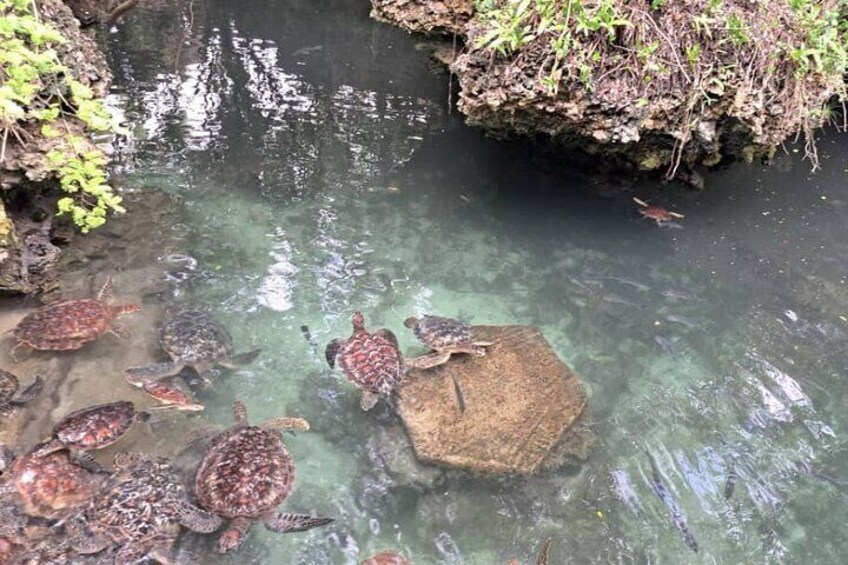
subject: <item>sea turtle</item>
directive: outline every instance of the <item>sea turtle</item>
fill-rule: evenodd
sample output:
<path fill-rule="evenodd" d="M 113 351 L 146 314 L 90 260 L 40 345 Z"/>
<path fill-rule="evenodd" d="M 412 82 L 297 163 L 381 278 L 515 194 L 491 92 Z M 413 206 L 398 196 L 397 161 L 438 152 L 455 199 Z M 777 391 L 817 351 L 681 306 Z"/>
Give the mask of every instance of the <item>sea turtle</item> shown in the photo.
<path fill-rule="evenodd" d="M 411 562 L 398 553 L 390 552 L 381 552 L 368 558 L 359 565 L 412 565 Z"/>
<path fill-rule="evenodd" d="M 205 409 L 204 405 L 194 402 L 190 395 L 175 385 L 163 380 L 151 380 L 144 380 L 141 384 L 142 390 L 160 403 L 160 406 L 149 408 L 150 410 L 163 409 L 172 409 L 184 411 L 201 411 Z"/>
<path fill-rule="evenodd" d="M 212 383 L 209 377 L 216 366 L 220 366 L 233 369 L 251 362 L 260 354 L 260 349 L 236 355 L 232 355 L 232 339 L 227 329 L 204 312 L 193 310 L 182 310 L 166 321 L 159 329 L 159 343 L 173 361 L 142 367 L 129 368 L 124 371 L 128 382 L 138 385 L 146 380 L 176 375 L 187 366 L 194 367 L 205 387 Z"/>
<path fill-rule="evenodd" d="M 13 355 L 20 346 L 26 346 L 36 350 L 75 350 L 106 333 L 112 333 L 121 338 L 126 338 L 126 331 L 112 321 L 121 315 L 139 311 L 142 307 L 137 304 L 131 304 L 115 306 L 108 304 L 111 294 L 111 281 L 107 280 L 95 298 L 67 300 L 44 306 L 26 315 L 12 331 L 17 343 L 12 350 Z"/>
<path fill-rule="evenodd" d="M 19 380 L 15 375 L 7 371 L 0 369 L 0 418 L 5 417 L 10 415 L 14 407 L 23 405 L 37 397 L 43 391 L 44 381 L 41 376 L 36 376 L 33 382 L 27 388 L 18 393 L 19 385 Z"/>
<path fill-rule="evenodd" d="M 536 560 L 535 565 L 548 565 L 549 561 L 549 554 L 551 543 L 551 539 L 549 538 L 544 541 Z M 512 559 L 514 560 L 509 561 L 507 565 L 522 565 L 518 560 Z"/>
<path fill-rule="evenodd" d="M 407 361 L 407 366 L 424 369 L 433 367 L 447 362 L 453 353 L 466 353 L 481 357 L 487 353 L 485 347 L 491 346 L 493 342 L 475 340 L 472 328 L 468 324 L 449 318 L 437 316 L 424 315 L 419 318 L 415 317 L 408 317 L 404 322 L 405 327 L 413 329 L 415 336 L 434 352 Z"/>
<path fill-rule="evenodd" d="M 379 329 L 372 333 L 366 330 L 363 315 L 358 311 L 352 316 L 353 332 L 349 338 L 345 339 L 338 338 L 331 341 L 325 349 L 325 358 L 332 369 L 337 365 L 341 368 L 348 380 L 362 389 L 361 408 L 367 411 L 374 407 L 381 396 L 390 396 L 402 380 L 406 369 L 394 334 L 389 329 Z"/>
<path fill-rule="evenodd" d="M 669 211 L 660 206 L 654 205 L 650 205 L 646 202 L 634 196 L 633 201 L 640 206 L 639 213 L 646 218 L 655 220 L 658 226 L 662 226 L 670 223 L 676 219 L 683 219 L 685 215 Z"/>
<path fill-rule="evenodd" d="M 286 429 L 309 430 L 307 421 L 297 418 L 275 418 L 258 426 L 248 425 L 245 406 L 237 400 L 233 406 L 235 424 L 215 437 L 198 466 L 195 479 L 195 495 L 202 508 L 230 520 L 229 527 L 218 538 L 218 551 L 222 554 L 239 547 L 254 521 L 262 520 L 268 530 L 280 533 L 299 532 L 330 523 L 333 519 L 275 512 L 277 507 L 288 495 L 295 479 L 295 468 L 291 455 L 282 440 L 280 431 Z"/>
<path fill-rule="evenodd" d="M 148 558 L 169 564 L 172 547 L 180 532 L 180 524 L 200 533 L 211 533 L 221 526 L 222 519 L 195 506 L 190 502 L 177 470 L 164 457 L 148 458 L 140 454 L 121 453 L 115 457 L 116 473 L 107 480 L 90 501 L 67 521 L 66 530 L 72 547 L 78 552 L 84 554 L 98 553 L 108 548 L 115 548 L 114 564 L 138 563 Z"/>
<path fill-rule="evenodd" d="M 74 459 L 90 468 L 96 466 L 92 459 L 79 452 L 103 448 L 114 443 L 122 437 L 136 421 L 145 421 L 150 417 L 147 412 L 137 411 L 130 401 L 119 401 L 91 406 L 75 411 L 66 416 L 54 426 L 50 439 L 34 449 L 33 454 L 41 457 L 62 449 L 70 450 Z"/>
<path fill-rule="evenodd" d="M 43 456 L 36 455 L 38 446 L 31 451 L 11 460 L 5 473 L 3 484 L 0 488 L 0 507 L 10 504 L 19 504 L 27 515 L 51 519 L 59 518 L 90 498 L 94 493 L 103 475 L 94 473 L 74 463 L 68 452 L 60 451 Z"/>

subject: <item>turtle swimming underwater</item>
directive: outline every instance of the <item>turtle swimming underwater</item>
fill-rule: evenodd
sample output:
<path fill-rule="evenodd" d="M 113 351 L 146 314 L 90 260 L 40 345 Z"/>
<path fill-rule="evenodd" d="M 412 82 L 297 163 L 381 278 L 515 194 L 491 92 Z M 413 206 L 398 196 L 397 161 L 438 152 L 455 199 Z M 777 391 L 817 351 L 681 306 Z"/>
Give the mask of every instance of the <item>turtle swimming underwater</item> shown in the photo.
<path fill-rule="evenodd" d="M 79 553 L 91 554 L 115 547 L 114 564 L 138 563 L 149 557 L 163 563 L 171 563 L 172 547 L 180 532 L 180 525 L 201 533 L 211 533 L 221 526 L 221 519 L 193 505 L 190 501 L 176 469 L 164 457 L 148 458 L 142 455 L 125 453 L 115 456 L 116 472 L 87 504 L 67 521 L 66 528 L 71 546 Z"/>
<path fill-rule="evenodd" d="M 434 352 L 407 361 L 408 366 L 423 369 L 430 368 L 447 362 L 453 353 L 466 353 L 481 357 L 486 354 L 485 347 L 493 345 L 493 342 L 479 341 L 475 340 L 472 328 L 468 324 L 452 319 L 438 316 L 424 315 L 419 318 L 413 317 L 407 318 L 403 324 L 408 328 L 413 329 L 415 336 Z"/>
<path fill-rule="evenodd" d="M 34 399 L 43 391 L 44 381 L 42 377 L 37 375 L 32 383 L 22 391 L 18 392 L 19 386 L 19 380 L 15 375 L 7 371 L 0 369 L 0 418 L 9 416 L 15 406 L 21 406 Z"/>
<path fill-rule="evenodd" d="M 325 349 L 325 357 L 331 368 L 339 366 L 350 381 L 362 390 L 361 406 L 363 410 L 369 410 L 375 406 L 381 396 L 390 396 L 401 381 L 405 373 L 405 365 L 394 334 L 389 329 L 379 329 L 372 333 L 366 330 L 363 315 L 359 312 L 355 312 L 352 318 L 353 332 L 349 338 L 345 339 L 338 338 L 331 341 Z"/>
<path fill-rule="evenodd" d="M 106 333 L 112 333 L 121 338 L 126 338 L 126 331 L 112 321 L 121 315 L 139 311 L 142 307 L 137 304 L 113 306 L 107 303 L 111 297 L 111 281 L 107 280 L 95 298 L 67 300 L 44 306 L 26 315 L 13 330 L 13 335 L 17 341 L 12 353 L 20 347 L 26 346 L 36 350 L 75 350 Z"/>
<path fill-rule="evenodd" d="M 218 552 L 225 553 L 240 546 L 254 521 L 262 520 L 268 530 L 280 533 L 299 532 L 330 523 L 332 519 L 297 514 L 277 513 L 276 508 L 288 495 L 295 479 L 295 468 L 292 458 L 281 437 L 280 430 L 290 429 L 309 430 L 307 421 L 297 418 L 276 418 L 257 426 L 248 425 L 245 406 L 237 400 L 233 406 L 235 424 L 217 436 L 205 453 L 198 467 L 195 479 L 195 494 L 200 506 L 206 510 L 230 520 L 229 527 L 218 538 Z"/>
<path fill-rule="evenodd" d="M 261 353 L 260 349 L 236 355 L 232 355 L 232 339 L 226 328 L 203 312 L 192 310 L 183 310 L 169 319 L 159 329 L 159 341 L 161 346 L 171 358 L 171 362 L 160 363 L 148 366 L 128 368 L 124 372 L 128 381 L 138 386 L 146 380 L 176 375 L 186 367 L 193 367 L 198 374 L 204 387 L 212 383 L 209 377 L 216 365 L 233 369 L 251 362 Z"/>
<path fill-rule="evenodd" d="M 118 441 L 136 421 L 146 421 L 149 417 L 149 413 L 137 411 L 132 403 L 128 401 L 117 402 L 95 405 L 72 412 L 55 425 L 52 431 L 51 438 L 32 451 L 35 455 L 41 457 L 62 449 L 70 450 L 73 457 L 86 466 L 96 468 L 96 464 L 89 458 L 84 456 L 79 452 L 103 448 Z"/>

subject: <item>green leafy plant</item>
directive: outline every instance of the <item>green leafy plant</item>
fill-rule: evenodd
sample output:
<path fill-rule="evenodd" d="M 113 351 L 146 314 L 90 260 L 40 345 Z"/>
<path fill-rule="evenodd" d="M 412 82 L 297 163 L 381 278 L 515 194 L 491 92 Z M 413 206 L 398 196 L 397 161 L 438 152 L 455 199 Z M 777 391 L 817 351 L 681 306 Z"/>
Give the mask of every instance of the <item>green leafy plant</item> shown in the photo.
<path fill-rule="evenodd" d="M 103 224 L 109 212 L 122 214 L 121 199 L 106 182 L 107 157 L 88 140 L 72 134 L 73 130 L 89 132 L 121 132 L 114 118 L 88 86 L 76 79 L 70 69 L 62 64 L 55 48 L 66 41 L 54 27 L 41 22 L 34 0 L 0 0 L 0 147 L 0 165 L 5 161 L 8 144 L 11 138 L 25 148 L 30 146 L 33 134 L 57 140 L 44 156 L 46 166 L 54 173 L 66 195 L 58 201 L 58 214 L 68 214 L 81 231 L 86 232 Z M 71 124 L 81 124 L 82 128 L 71 128 Z"/>

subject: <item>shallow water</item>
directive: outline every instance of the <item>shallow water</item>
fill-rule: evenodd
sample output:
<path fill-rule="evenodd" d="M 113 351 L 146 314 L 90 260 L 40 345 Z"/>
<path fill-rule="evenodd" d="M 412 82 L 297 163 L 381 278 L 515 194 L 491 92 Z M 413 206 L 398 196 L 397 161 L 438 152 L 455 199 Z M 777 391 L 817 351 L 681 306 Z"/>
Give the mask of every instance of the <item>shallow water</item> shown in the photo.
<path fill-rule="evenodd" d="M 552 563 L 835 563 L 848 553 L 845 462 L 848 291 L 844 274 L 847 141 L 831 132 L 819 141 L 823 169 L 813 175 L 793 145 L 771 167 L 738 165 L 709 174 L 704 194 L 644 182 L 617 193 L 615 185 L 568 174 L 567 163 L 550 164 L 520 144 L 493 141 L 447 111 L 448 77 L 436 73 L 413 37 L 368 19 L 366 2 L 253 2 L 241 5 L 216 0 L 176 8 L 140 9 L 107 41 L 116 77 L 113 100 L 136 126 L 134 139 L 120 143 L 117 169 L 127 186 L 152 187 L 180 198 L 179 219 L 164 215 L 150 229 L 178 234 L 179 245 L 161 247 L 161 237 L 138 242 L 166 273 L 161 291 L 144 299 L 155 306 L 193 305 L 206 308 L 230 326 L 238 349 L 264 348 L 259 359 L 202 394 L 209 419 L 227 424 L 232 399 L 243 399 L 254 422 L 280 413 L 308 418 L 313 431 L 287 438 L 300 475 L 285 510 L 334 516 L 334 526 L 283 537 L 255 528 L 240 561 L 260 563 L 355 563 L 382 548 L 403 551 L 418 564 L 497 564 L 516 556 L 528 562 L 543 538 L 553 537 Z M 401 321 L 413 312 L 437 313 L 485 324 L 523 323 L 540 327 L 558 353 L 586 382 L 599 441 L 584 467 L 529 479 L 487 480 L 429 471 L 404 462 L 409 448 L 387 408 L 360 413 L 357 393 L 309 346 L 298 328 L 307 324 L 321 348 L 330 338 L 349 334 L 349 316 L 359 308 L 371 326 L 394 328 L 405 350 L 415 345 Z M 660 228 L 638 216 L 631 195 L 683 212 L 682 229 Z M 669 505 L 685 519 L 699 549 L 693 553 L 674 526 Z M 646 450 L 652 454 L 670 503 L 660 502 Z"/>

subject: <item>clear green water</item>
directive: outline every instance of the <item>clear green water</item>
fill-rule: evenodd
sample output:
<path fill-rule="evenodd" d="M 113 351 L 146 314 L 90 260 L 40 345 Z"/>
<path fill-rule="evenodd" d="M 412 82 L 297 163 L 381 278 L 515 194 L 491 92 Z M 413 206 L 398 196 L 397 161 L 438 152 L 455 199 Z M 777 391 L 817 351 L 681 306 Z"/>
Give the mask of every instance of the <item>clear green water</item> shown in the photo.
<path fill-rule="evenodd" d="M 554 538 L 553 563 L 840 563 L 848 556 L 845 451 L 848 290 L 844 279 L 847 142 L 834 134 L 820 140 L 824 168 L 813 176 L 792 148 L 772 167 L 736 166 L 710 174 L 704 194 L 646 183 L 618 193 L 543 161 L 524 145 L 492 141 L 447 112 L 447 78 L 435 74 L 413 37 L 367 19 L 368 2 L 211 2 L 176 9 L 140 10 L 108 41 L 116 74 L 114 99 L 138 125 L 136 138 L 119 148 L 120 167 L 127 181 L 180 195 L 193 269 L 173 257 L 172 301 L 206 306 L 230 326 L 241 350 L 262 346 L 262 356 L 207 397 L 209 418 L 227 423 L 232 398 L 244 399 L 254 420 L 280 414 L 306 417 L 314 430 L 289 439 L 300 476 L 286 509 L 336 517 L 334 526 L 284 537 L 255 529 L 239 560 L 260 563 L 355 563 L 379 549 L 402 550 L 418 564 L 497 564 L 518 556 L 527 562 L 543 537 Z M 356 391 L 324 365 L 299 332 L 306 323 L 319 344 L 349 332 L 349 315 L 360 308 L 371 325 L 395 328 L 405 349 L 414 344 L 400 322 L 412 312 L 432 312 L 486 324 L 517 323 L 536 325 L 587 384 L 599 441 L 590 460 L 579 471 L 551 473 L 527 480 L 486 480 L 455 474 L 436 477 L 392 463 L 406 446 L 388 409 L 360 413 Z M 651 486 L 651 469 L 643 448 L 652 451 L 667 486 L 699 545 L 699 553 L 689 550 Z M 686 213 L 683 229 L 660 229 L 637 216 L 632 194 Z M 730 468 L 737 476 L 732 498 L 724 497 Z"/>

